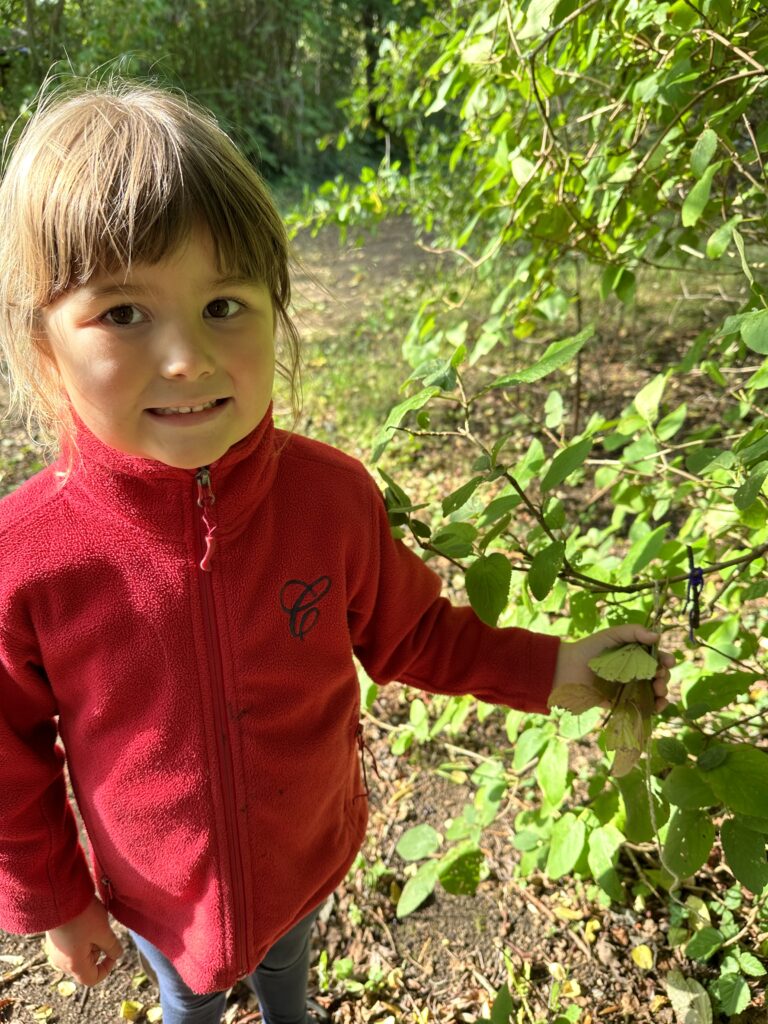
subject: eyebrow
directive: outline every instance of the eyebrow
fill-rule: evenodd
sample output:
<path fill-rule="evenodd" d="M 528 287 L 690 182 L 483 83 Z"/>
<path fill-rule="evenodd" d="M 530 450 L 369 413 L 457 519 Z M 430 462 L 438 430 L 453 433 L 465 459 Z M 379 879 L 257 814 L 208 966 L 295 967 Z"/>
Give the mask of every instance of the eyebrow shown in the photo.
<path fill-rule="evenodd" d="M 152 286 L 116 282 L 95 286 L 87 283 L 85 289 L 90 297 L 95 299 L 114 294 L 126 295 L 151 294 L 153 290 Z M 248 286 L 257 287 L 260 283 L 255 278 L 245 277 L 241 275 L 227 275 L 211 280 L 204 289 L 232 286 Z"/>

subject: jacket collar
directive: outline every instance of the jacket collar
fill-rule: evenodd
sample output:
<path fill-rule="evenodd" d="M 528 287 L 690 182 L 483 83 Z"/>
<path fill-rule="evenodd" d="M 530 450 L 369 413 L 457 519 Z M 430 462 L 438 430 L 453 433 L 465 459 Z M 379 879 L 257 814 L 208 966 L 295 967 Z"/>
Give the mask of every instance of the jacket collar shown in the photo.
<path fill-rule="evenodd" d="M 187 505 L 197 511 L 198 487 L 197 470 L 173 468 L 155 460 L 130 455 L 114 450 L 101 441 L 76 417 L 77 451 L 73 454 L 70 473 L 66 475 L 65 487 L 108 511 L 152 532 L 172 537 L 182 535 L 189 517 L 179 513 Z M 252 432 L 228 450 L 221 458 L 210 464 L 210 488 L 215 500 L 214 514 L 220 536 L 238 531 L 270 490 L 276 476 L 279 454 L 270 404 L 265 416 Z M 63 457 L 57 469 L 66 464 Z"/>

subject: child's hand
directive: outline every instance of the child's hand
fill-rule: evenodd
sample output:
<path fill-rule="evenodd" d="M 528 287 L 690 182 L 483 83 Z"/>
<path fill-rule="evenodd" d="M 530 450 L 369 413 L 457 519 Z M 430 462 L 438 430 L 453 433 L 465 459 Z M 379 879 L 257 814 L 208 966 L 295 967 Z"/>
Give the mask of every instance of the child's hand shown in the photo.
<path fill-rule="evenodd" d="M 103 980 L 109 973 L 123 951 L 121 944 L 111 928 L 106 910 L 101 902 L 95 896 L 88 908 L 74 919 L 46 933 L 44 948 L 49 961 L 56 967 L 68 973 L 83 985 L 92 986 Z"/>
<path fill-rule="evenodd" d="M 635 624 L 626 624 L 602 630 L 578 641 L 561 643 L 559 650 L 552 690 L 561 685 L 572 684 L 592 687 L 596 681 L 596 676 L 589 667 L 588 662 L 609 647 L 636 642 L 652 646 L 659 641 L 659 634 Z M 675 664 L 674 655 L 659 651 L 658 656 L 659 665 L 653 684 L 655 699 L 655 712 L 660 712 L 667 704 L 666 696 L 670 675 L 669 669 Z M 596 688 L 594 706 L 609 706 L 609 704 Z"/>

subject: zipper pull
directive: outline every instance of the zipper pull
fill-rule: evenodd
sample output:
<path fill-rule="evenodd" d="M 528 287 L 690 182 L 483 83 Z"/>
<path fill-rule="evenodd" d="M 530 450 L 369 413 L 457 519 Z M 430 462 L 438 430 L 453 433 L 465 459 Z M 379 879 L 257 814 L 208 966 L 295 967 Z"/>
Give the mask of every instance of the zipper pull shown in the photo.
<path fill-rule="evenodd" d="M 208 514 L 216 499 L 211 486 L 210 470 L 207 466 L 197 470 L 196 477 L 198 492 L 197 504 L 202 509 L 201 518 L 205 531 L 205 552 L 199 564 L 200 569 L 207 572 L 211 572 L 211 563 L 215 548 L 216 541 L 213 535 L 216 529 L 215 525 L 211 523 Z"/>
<path fill-rule="evenodd" d="M 101 877 L 101 883 L 105 892 L 105 898 L 104 903 L 105 909 L 108 913 L 113 900 L 114 896 L 113 888 L 110 879 L 105 875 Z"/>

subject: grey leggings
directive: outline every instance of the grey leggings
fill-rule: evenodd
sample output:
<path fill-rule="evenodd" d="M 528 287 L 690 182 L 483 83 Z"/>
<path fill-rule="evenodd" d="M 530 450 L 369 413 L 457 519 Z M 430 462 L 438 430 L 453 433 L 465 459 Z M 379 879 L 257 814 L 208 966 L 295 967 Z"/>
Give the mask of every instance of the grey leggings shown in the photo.
<path fill-rule="evenodd" d="M 310 951 L 310 932 L 320 910 L 319 906 L 274 944 L 256 970 L 244 980 L 255 993 L 261 1008 L 264 1024 L 312 1024 L 312 1018 L 308 1015 L 306 1006 Z M 190 990 L 164 955 L 141 936 L 131 933 L 137 947 L 157 975 L 164 1024 L 219 1024 L 225 1008 L 226 992 L 198 995 Z"/>

